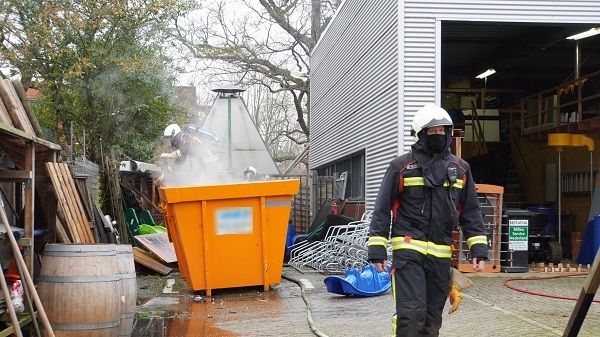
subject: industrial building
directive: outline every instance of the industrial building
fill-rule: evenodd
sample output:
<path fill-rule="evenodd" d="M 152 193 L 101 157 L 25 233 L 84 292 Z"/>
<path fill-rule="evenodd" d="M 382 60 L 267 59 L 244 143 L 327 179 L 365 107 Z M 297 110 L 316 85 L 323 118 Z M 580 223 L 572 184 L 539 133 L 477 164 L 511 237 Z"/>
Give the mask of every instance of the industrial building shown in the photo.
<path fill-rule="evenodd" d="M 488 1 L 474 0 L 452 1 L 445 0 L 431 1 L 410 0 L 375 2 L 348 0 L 343 3 L 312 52 L 310 75 L 311 96 L 310 107 L 310 168 L 320 175 L 333 175 L 348 171 L 346 198 L 363 201 L 367 210 L 372 208 L 381 180 L 389 162 L 396 156 L 409 150 L 413 140 L 410 134 L 410 123 L 415 112 L 426 103 L 435 103 L 451 111 L 457 127 L 462 129 L 460 155 L 471 163 L 476 182 L 504 186 L 504 208 L 524 208 L 530 205 L 547 205 L 553 208 L 567 245 L 572 232 L 584 232 L 593 208 L 594 175 L 600 164 L 600 158 L 593 149 L 598 145 L 600 115 L 598 35 L 600 24 L 600 3 L 593 1 Z M 566 141 L 566 147 L 552 141 L 552 134 L 576 135 L 577 141 Z M 586 31 L 587 37 L 573 36 Z M 493 170 L 505 167 L 501 173 Z M 485 74 L 491 68 L 495 73 Z"/>

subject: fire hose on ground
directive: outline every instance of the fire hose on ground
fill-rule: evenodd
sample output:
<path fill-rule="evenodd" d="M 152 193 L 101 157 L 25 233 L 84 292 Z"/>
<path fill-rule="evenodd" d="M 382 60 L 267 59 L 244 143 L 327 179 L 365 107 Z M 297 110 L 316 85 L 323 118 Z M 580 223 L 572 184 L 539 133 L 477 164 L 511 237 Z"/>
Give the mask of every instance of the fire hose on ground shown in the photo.
<path fill-rule="evenodd" d="M 570 300 L 578 300 L 578 298 L 565 296 L 542 293 L 520 288 L 510 284 L 513 281 L 530 281 L 554 279 L 565 277 L 578 277 L 587 276 L 588 273 L 578 273 L 576 274 L 571 274 L 547 276 L 531 278 L 518 277 L 516 278 L 508 278 L 503 283 L 507 288 L 527 294 L 552 298 Z M 282 274 L 282 278 L 297 284 L 301 289 L 301 295 L 306 305 L 307 311 L 307 319 L 310 329 L 316 336 L 323 337 L 328 337 L 328 336 L 316 328 L 312 316 L 311 305 L 306 295 L 304 284 L 301 281 L 286 275 Z M 600 300 L 592 300 L 596 303 L 600 303 Z"/>
<path fill-rule="evenodd" d="M 323 337 L 329 337 L 318 329 L 314 324 L 312 317 L 311 305 L 306 295 L 305 291 L 305 287 L 303 283 L 299 280 L 293 278 L 282 274 L 282 278 L 295 283 L 301 288 L 301 295 L 305 303 L 307 310 L 307 319 L 309 326 L 311 330 L 316 336 Z"/>
<path fill-rule="evenodd" d="M 560 278 L 565 277 L 576 277 L 587 276 L 588 273 L 578 273 L 576 274 L 571 274 L 559 275 L 547 276 L 531 278 L 509 278 L 505 280 L 503 284 L 510 289 L 528 294 L 558 299 L 573 300 L 578 300 L 578 298 L 565 296 L 548 294 L 544 293 L 537 292 L 524 289 L 508 284 L 513 281 L 526 281 L 543 280 Z M 600 303 L 600 300 L 592 300 L 596 303 Z"/>
<path fill-rule="evenodd" d="M 530 281 L 554 279 L 565 277 L 578 277 L 587 276 L 588 273 L 579 273 L 575 274 L 571 274 L 547 276 L 531 278 L 519 277 L 506 279 L 503 283 L 507 288 L 527 294 L 552 298 L 570 300 L 578 300 L 578 298 L 565 296 L 542 293 L 520 288 L 510 284 L 513 281 Z M 328 337 L 328 336 L 316 328 L 312 318 L 311 305 L 305 293 L 305 285 L 299 280 L 282 274 L 282 278 L 295 283 L 301 288 L 301 294 L 307 308 L 307 321 L 312 332 L 317 336 L 324 337 Z M 600 303 L 600 300 L 592 300 L 596 303 Z"/>

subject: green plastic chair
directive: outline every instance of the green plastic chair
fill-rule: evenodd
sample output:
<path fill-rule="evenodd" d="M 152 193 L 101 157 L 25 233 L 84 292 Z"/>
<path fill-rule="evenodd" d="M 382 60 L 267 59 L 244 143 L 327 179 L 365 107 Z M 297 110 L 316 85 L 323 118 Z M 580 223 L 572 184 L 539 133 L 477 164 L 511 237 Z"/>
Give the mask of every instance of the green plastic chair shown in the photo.
<path fill-rule="evenodd" d="M 141 223 L 143 224 L 147 224 L 151 226 L 156 226 L 156 224 L 149 210 L 142 210 L 140 213 L 139 218 Z"/>
<path fill-rule="evenodd" d="M 127 228 L 127 230 L 133 245 L 137 247 L 141 248 L 139 244 L 137 242 L 133 237 L 141 234 L 139 226 L 139 222 L 135 211 L 133 208 L 130 208 L 125 211 L 125 217 Z"/>
<path fill-rule="evenodd" d="M 146 224 L 141 224 L 138 226 L 141 234 L 147 234 L 162 233 L 166 233 L 166 228 L 162 226 L 154 226 Z"/>

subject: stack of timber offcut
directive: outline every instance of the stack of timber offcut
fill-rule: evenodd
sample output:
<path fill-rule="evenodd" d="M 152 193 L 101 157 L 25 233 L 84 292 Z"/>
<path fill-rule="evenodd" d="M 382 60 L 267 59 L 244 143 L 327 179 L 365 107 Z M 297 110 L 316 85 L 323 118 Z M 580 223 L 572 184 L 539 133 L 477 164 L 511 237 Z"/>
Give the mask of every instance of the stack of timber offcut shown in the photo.
<path fill-rule="evenodd" d="M 546 264 L 546 263 L 541 262 L 539 263 L 532 263 L 530 268 L 534 271 L 540 272 L 561 273 L 588 273 L 591 267 L 590 264 L 584 265 L 580 264 L 562 263 L 558 264 L 550 263 Z"/>
<path fill-rule="evenodd" d="M 96 241 L 90 227 L 90 223 L 87 218 L 84 206 L 81 200 L 73 178 L 67 163 L 62 163 L 46 162 L 46 168 L 55 189 L 55 192 L 58 203 L 58 217 L 60 221 L 57 221 L 57 239 L 64 243 L 93 243 Z"/>

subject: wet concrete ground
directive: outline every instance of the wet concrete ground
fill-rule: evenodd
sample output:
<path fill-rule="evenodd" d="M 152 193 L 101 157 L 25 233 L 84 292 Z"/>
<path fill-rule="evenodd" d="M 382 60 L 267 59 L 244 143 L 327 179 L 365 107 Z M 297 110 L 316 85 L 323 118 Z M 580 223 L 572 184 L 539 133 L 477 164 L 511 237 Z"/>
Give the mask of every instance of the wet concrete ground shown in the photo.
<path fill-rule="evenodd" d="M 195 293 L 187 289 L 185 282 L 177 273 L 163 277 L 149 276 L 138 276 L 138 298 L 135 323 L 132 336 L 309 336 L 391 336 L 391 316 L 394 310 L 391 290 L 377 297 L 355 298 L 328 293 L 323 282 L 326 275 L 310 270 L 301 271 L 285 266 L 283 272 L 284 278 L 268 292 L 261 291 L 263 286 L 213 290 L 212 297 L 197 298 Z M 519 274 L 496 273 L 482 274 L 466 274 L 474 282 L 474 287 L 467 289 L 460 309 L 451 315 L 445 313 L 441 336 L 561 336 L 577 301 L 566 298 L 577 298 L 585 280 L 585 276 L 562 277 L 551 279 L 543 278 L 555 275 L 564 276 L 568 273 L 556 274 L 530 272 Z M 578 336 L 600 336 L 600 303 L 592 303 Z M 510 278 L 527 278 L 508 282 L 526 292 L 509 289 L 504 283 Z M 546 294 L 550 296 L 539 296 L 532 293 Z"/>

